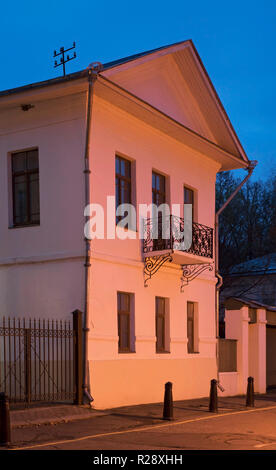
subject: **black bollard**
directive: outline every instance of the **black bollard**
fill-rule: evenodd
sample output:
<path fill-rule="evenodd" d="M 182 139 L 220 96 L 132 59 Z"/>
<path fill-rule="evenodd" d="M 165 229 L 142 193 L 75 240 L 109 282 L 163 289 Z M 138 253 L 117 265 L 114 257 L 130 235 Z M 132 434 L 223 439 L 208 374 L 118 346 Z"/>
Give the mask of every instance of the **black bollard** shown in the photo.
<path fill-rule="evenodd" d="M 254 407 L 254 378 L 252 377 L 248 377 L 247 393 L 246 400 L 246 406 L 249 407 Z"/>
<path fill-rule="evenodd" d="M 209 411 L 212 412 L 216 413 L 218 412 L 218 408 L 217 391 L 217 381 L 216 379 L 212 379 L 211 381 L 210 392 Z"/>
<path fill-rule="evenodd" d="M 166 420 L 172 420 L 173 418 L 173 406 L 172 389 L 172 385 L 174 385 L 170 382 L 167 382 L 165 385 L 164 403 L 163 412 L 163 419 Z"/>
<path fill-rule="evenodd" d="M 10 416 L 9 403 L 8 397 L 5 393 L 1 392 L 0 395 L 0 445 L 6 445 L 10 444 L 11 438 Z"/>

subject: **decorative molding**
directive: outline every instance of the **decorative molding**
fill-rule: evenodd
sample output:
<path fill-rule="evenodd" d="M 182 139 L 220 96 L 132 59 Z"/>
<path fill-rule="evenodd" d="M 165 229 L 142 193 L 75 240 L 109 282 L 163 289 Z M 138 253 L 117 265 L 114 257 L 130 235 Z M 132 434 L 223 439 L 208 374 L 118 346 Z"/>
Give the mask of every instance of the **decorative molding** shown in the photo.
<path fill-rule="evenodd" d="M 138 342 L 151 342 L 156 343 L 156 336 L 137 335 L 135 338 L 135 341 Z"/>
<path fill-rule="evenodd" d="M 55 262 L 75 260 L 82 260 L 86 257 L 82 254 L 74 252 L 67 252 L 69 253 L 63 252 L 65 253 L 50 253 L 46 255 L 35 256 L 23 257 L 15 257 L 0 259 L 0 266 L 5 266 L 22 265 L 29 264 L 44 263 Z"/>
<path fill-rule="evenodd" d="M 118 336 L 108 335 L 89 335 L 89 341 L 104 341 L 117 342 L 118 344 L 119 338 Z"/>

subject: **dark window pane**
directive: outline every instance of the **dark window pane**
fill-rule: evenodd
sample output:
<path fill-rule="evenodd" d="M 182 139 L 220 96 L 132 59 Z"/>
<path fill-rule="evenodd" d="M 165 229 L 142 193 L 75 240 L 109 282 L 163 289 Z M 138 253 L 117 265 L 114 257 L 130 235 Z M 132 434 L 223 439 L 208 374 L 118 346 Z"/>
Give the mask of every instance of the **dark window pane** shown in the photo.
<path fill-rule="evenodd" d="M 130 294 L 124 293 L 117 293 L 118 315 L 118 325 L 119 347 L 119 351 L 125 351 L 130 350 Z"/>
<path fill-rule="evenodd" d="M 156 297 L 156 310 L 157 314 L 163 314 L 164 316 L 165 312 L 165 300 L 164 298 Z"/>
<path fill-rule="evenodd" d="M 120 313 L 119 316 L 119 348 L 123 350 L 128 350 L 129 348 L 129 315 Z"/>
<path fill-rule="evenodd" d="M 116 173 L 118 173 L 119 175 L 120 171 L 120 158 L 118 157 L 116 157 L 116 164 L 115 162 L 116 168 Z"/>
<path fill-rule="evenodd" d="M 116 156 L 116 208 L 122 204 L 131 204 L 131 163 L 123 158 Z M 122 216 L 118 216 L 116 219 L 117 223 L 122 219 Z"/>
<path fill-rule="evenodd" d="M 30 178 L 30 212 L 31 216 L 35 215 L 39 215 L 39 184 L 38 175 L 31 175 Z M 37 220 L 37 216 L 35 219 Z"/>
<path fill-rule="evenodd" d="M 26 154 L 25 152 L 21 152 L 12 155 L 12 168 L 13 172 L 21 172 L 26 170 Z"/>
<path fill-rule="evenodd" d="M 188 353 L 193 353 L 194 351 L 194 305 L 192 302 L 188 302 L 187 305 L 187 328 L 188 348 Z"/>
<path fill-rule="evenodd" d="M 161 175 L 157 173 L 153 172 L 152 175 L 152 202 L 158 206 L 166 202 L 165 187 L 165 176 Z"/>
<path fill-rule="evenodd" d="M 38 169 L 38 154 L 37 150 L 35 150 L 27 152 L 27 169 L 30 170 Z"/>
<path fill-rule="evenodd" d="M 158 315 L 157 318 L 156 337 L 157 335 L 157 351 L 164 351 L 165 349 L 164 341 L 165 327 L 165 318 L 162 316 Z"/>
<path fill-rule="evenodd" d="M 187 204 L 193 204 L 194 199 L 194 195 L 193 190 L 190 189 L 185 187 L 184 190 L 184 203 Z"/>
<path fill-rule="evenodd" d="M 38 152 L 37 150 L 31 150 L 33 151 L 19 152 L 12 155 L 12 170 L 13 192 L 13 217 L 15 225 L 26 225 L 35 223 L 39 223 L 40 217 L 39 190 Z"/>
<path fill-rule="evenodd" d="M 25 176 L 14 177 L 14 214 L 16 221 L 17 224 L 23 224 L 27 222 L 27 181 Z"/>
<path fill-rule="evenodd" d="M 120 304 L 120 311 L 124 312 L 128 312 L 129 314 L 130 308 L 130 299 L 128 294 L 121 293 L 120 296 L 121 303 Z"/>
<path fill-rule="evenodd" d="M 156 297 L 156 350 L 157 352 L 161 352 L 165 351 L 165 329 L 166 325 L 165 314 L 165 298 L 160 297 Z"/>

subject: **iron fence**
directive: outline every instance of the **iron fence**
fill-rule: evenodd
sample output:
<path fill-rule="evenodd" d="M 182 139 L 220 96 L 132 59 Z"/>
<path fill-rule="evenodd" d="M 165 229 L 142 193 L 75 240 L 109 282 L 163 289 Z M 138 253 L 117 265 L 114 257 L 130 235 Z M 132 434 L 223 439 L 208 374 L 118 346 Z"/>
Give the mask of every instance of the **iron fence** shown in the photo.
<path fill-rule="evenodd" d="M 76 399 L 75 347 L 76 332 L 71 321 L 61 321 L 34 319 L 7 318 L 3 317 L 0 321 L 0 391 L 7 394 L 11 402 L 70 402 Z"/>

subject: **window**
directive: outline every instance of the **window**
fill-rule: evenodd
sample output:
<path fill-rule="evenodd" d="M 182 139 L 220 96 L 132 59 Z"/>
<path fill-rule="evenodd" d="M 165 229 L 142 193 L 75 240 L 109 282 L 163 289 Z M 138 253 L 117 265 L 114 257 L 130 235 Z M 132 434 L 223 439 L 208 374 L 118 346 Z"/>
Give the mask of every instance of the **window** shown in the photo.
<path fill-rule="evenodd" d="M 194 192 L 193 190 L 186 187 L 184 187 L 184 204 L 191 204 L 192 206 L 192 216 L 194 220 Z"/>
<path fill-rule="evenodd" d="M 131 162 L 121 157 L 116 156 L 116 165 L 115 163 L 116 169 L 116 209 L 122 204 L 131 204 Z M 125 217 L 121 215 L 116 217 L 116 224 Z"/>
<path fill-rule="evenodd" d="M 157 205 L 158 206 L 166 202 L 165 183 L 165 176 L 162 175 L 155 172 L 152 172 L 152 203 Z"/>
<path fill-rule="evenodd" d="M 196 326 L 195 310 L 196 310 L 194 302 L 187 302 L 187 328 L 188 348 L 188 353 L 193 353 L 197 352 L 196 349 L 197 344 L 196 343 L 196 330 L 197 324 Z"/>
<path fill-rule="evenodd" d="M 40 223 L 39 183 L 38 149 L 21 152 L 16 152 L 11 155 L 12 176 L 13 213 L 13 225 L 16 226 L 35 225 Z"/>
<path fill-rule="evenodd" d="M 166 308 L 167 298 L 157 297 L 155 298 L 156 318 L 156 352 L 159 353 L 168 352 L 169 349 L 168 344 L 168 318 Z"/>
<path fill-rule="evenodd" d="M 156 205 L 157 207 L 162 204 L 166 204 L 166 191 L 165 193 L 166 185 L 166 181 L 165 176 L 152 171 L 152 203 Z M 157 231 L 157 237 L 153 241 L 153 250 L 162 250 L 166 248 L 166 239 L 163 240 L 162 235 L 162 222 L 166 223 L 162 219 L 162 214 L 160 211 L 158 214 L 158 218 L 155 222 L 158 224 Z"/>
<path fill-rule="evenodd" d="M 134 352 L 134 301 L 133 294 L 118 292 L 117 295 L 118 322 L 118 328 L 119 344 L 118 346 L 119 352 Z"/>

